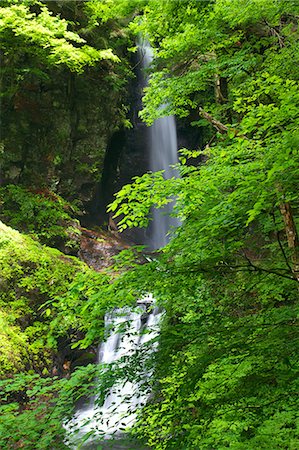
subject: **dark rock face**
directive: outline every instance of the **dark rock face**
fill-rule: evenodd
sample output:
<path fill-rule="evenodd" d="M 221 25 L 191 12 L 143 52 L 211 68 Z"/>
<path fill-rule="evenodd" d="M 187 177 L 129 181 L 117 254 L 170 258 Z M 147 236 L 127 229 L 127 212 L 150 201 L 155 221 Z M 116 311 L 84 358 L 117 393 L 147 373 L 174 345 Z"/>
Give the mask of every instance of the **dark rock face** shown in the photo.
<path fill-rule="evenodd" d="M 116 232 L 102 231 L 93 231 L 82 228 L 81 243 L 81 247 L 79 252 L 79 256 L 87 265 L 95 270 L 99 271 L 106 267 L 108 267 L 114 262 L 113 257 L 123 250 L 131 246 L 121 238 Z"/>
<path fill-rule="evenodd" d="M 143 75 L 140 65 L 140 56 L 138 53 L 131 56 L 130 64 L 133 68 L 134 76 L 129 81 L 127 87 L 127 99 L 129 106 L 127 117 L 130 121 L 132 128 L 128 129 L 121 128 L 112 134 L 108 142 L 101 179 L 92 201 L 87 207 L 89 215 L 87 225 L 102 224 L 108 223 L 108 217 L 106 212 L 106 208 L 109 203 L 113 201 L 114 194 L 124 186 L 132 181 L 132 177 L 143 175 L 149 168 L 148 144 L 148 136 L 146 124 L 142 122 L 138 115 L 142 107 L 142 99 L 144 83 Z"/>
<path fill-rule="evenodd" d="M 57 352 L 53 356 L 52 375 L 57 375 L 61 377 L 69 377 L 72 372 L 78 367 L 85 366 L 89 364 L 95 364 L 97 361 L 97 346 L 92 346 L 87 349 L 72 348 L 73 340 L 66 336 L 58 338 L 57 345 Z M 76 330 L 69 330 L 78 340 L 84 338 L 84 335 Z"/>
<path fill-rule="evenodd" d="M 1 133 L 4 150 L 1 156 L 2 182 L 8 182 L 38 187 L 47 186 L 69 199 L 75 196 L 84 202 L 88 201 L 93 194 L 95 185 L 101 175 L 107 142 L 114 129 L 116 124 L 113 118 L 116 113 L 116 103 L 117 99 L 114 93 L 105 92 L 99 71 L 94 69 L 83 77 L 62 71 L 46 81 L 42 82 L 38 79 L 22 83 L 13 98 L 4 98 L 2 103 L 3 117 Z"/>

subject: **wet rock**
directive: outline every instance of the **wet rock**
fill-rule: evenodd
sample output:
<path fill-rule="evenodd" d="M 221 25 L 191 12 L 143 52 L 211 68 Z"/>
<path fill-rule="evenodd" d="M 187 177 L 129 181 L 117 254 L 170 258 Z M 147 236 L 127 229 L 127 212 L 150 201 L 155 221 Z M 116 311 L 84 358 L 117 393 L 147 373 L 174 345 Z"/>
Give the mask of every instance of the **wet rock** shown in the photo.
<path fill-rule="evenodd" d="M 87 265 L 95 270 L 99 271 L 113 264 L 113 257 L 123 250 L 130 248 L 130 244 L 122 239 L 117 232 L 112 232 L 101 230 L 94 231 L 83 228 L 81 230 L 81 246 L 78 255 Z"/>

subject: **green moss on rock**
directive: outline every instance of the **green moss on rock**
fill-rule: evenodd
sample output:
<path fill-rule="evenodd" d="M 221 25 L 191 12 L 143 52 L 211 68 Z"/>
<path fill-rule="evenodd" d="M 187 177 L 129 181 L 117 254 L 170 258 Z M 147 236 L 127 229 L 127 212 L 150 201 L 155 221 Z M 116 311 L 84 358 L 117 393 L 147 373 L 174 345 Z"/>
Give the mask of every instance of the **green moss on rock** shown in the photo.
<path fill-rule="evenodd" d="M 73 257 L 66 256 L 56 249 L 46 247 L 28 236 L 22 235 L 17 231 L 0 222 L 0 319 L 1 329 L 0 336 L 2 344 L 0 351 L 0 376 L 6 373 L 24 370 L 32 370 L 42 373 L 49 371 L 52 363 L 53 350 L 49 347 L 47 338 L 50 322 L 53 318 L 51 309 L 44 306 L 42 306 L 67 293 L 70 284 L 77 274 L 89 272 L 88 266 Z"/>

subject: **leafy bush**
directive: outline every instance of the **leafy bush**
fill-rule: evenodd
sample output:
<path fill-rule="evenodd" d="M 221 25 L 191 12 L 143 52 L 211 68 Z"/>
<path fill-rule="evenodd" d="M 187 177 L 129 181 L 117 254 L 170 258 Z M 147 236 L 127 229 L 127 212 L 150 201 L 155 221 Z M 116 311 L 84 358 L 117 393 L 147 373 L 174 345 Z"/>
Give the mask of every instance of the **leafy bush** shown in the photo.
<path fill-rule="evenodd" d="M 9 185 L 0 189 L 0 219 L 12 227 L 37 237 L 41 242 L 53 247 L 57 247 L 69 253 L 76 253 L 80 245 L 80 235 L 79 222 L 73 218 L 76 211 L 70 204 L 57 195 L 47 190 L 39 192 L 32 192 L 20 186 L 13 185 Z"/>
<path fill-rule="evenodd" d="M 66 430 L 63 425 L 71 418 L 77 401 L 90 395 L 90 390 L 94 383 L 94 378 L 96 374 L 96 369 L 94 365 L 90 365 L 75 371 L 69 379 L 53 377 L 42 377 L 36 374 L 19 373 L 13 377 L 0 381 L 0 412 L 1 416 L 0 427 L 0 448 L 10 450 L 21 448 L 28 450 L 60 450 L 69 448 L 64 441 L 66 437 Z"/>

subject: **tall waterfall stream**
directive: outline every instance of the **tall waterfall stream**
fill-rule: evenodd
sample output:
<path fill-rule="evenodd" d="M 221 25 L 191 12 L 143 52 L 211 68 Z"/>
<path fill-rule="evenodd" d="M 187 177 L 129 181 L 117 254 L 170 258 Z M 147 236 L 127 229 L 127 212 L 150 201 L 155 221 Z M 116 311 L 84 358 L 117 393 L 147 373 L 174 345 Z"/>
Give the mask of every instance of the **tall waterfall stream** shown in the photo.
<path fill-rule="evenodd" d="M 148 130 L 149 134 L 149 159 L 150 171 L 155 172 L 163 170 L 165 179 L 179 176 L 178 171 L 173 166 L 178 163 L 178 151 L 177 136 L 175 119 L 172 115 L 157 119 Z M 153 209 L 148 244 L 151 249 L 155 250 L 163 247 L 168 243 L 170 230 L 178 227 L 180 223 L 177 218 L 171 216 L 173 208 L 174 202 L 170 202 L 162 210 Z M 141 46 L 143 68 L 146 69 L 151 65 L 153 58 L 153 54 L 152 49 L 147 42 L 143 42 Z"/>
<path fill-rule="evenodd" d="M 141 446 L 135 447 L 132 443 L 129 447 L 121 441 L 122 430 L 132 426 L 136 418 L 136 412 L 147 401 L 148 393 L 143 393 L 142 384 L 151 375 L 150 371 L 146 371 L 143 381 L 127 381 L 114 385 L 109 391 L 102 406 L 96 407 L 96 398 L 92 398 L 89 405 L 77 411 L 73 421 L 72 426 L 79 429 L 76 439 L 72 439 L 71 448 L 94 449 L 98 448 L 119 450 L 124 449 L 141 450 Z M 119 368 L 124 364 L 123 359 L 132 356 L 137 351 L 147 359 L 146 349 L 150 343 L 152 353 L 155 349 L 156 343 L 154 338 L 158 336 L 161 313 L 158 309 L 149 295 L 146 299 L 140 300 L 138 306 L 139 311 L 126 309 L 119 309 L 105 315 L 106 340 L 100 345 L 98 352 L 98 363 L 103 365 L 118 362 Z M 148 130 L 149 136 L 150 170 L 155 171 L 164 170 L 165 179 L 178 176 L 177 172 L 171 166 L 178 162 L 176 128 L 175 120 L 173 116 L 157 119 Z M 148 242 L 149 248 L 154 249 L 162 248 L 168 241 L 168 233 L 172 227 L 176 227 L 180 224 L 177 219 L 169 216 L 174 205 L 170 203 L 162 211 L 152 210 L 152 224 L 149 231 Z M 150 66 L 153 58 L 151 47 L 145 42 L 140 47 L 142 65 L 144 69 Z M 94 436 L 83 446 L 77 446 L 76 441 L 89 434 L 94 431 Z M 120 437 L 110 446 L 112 437 Z"/>

